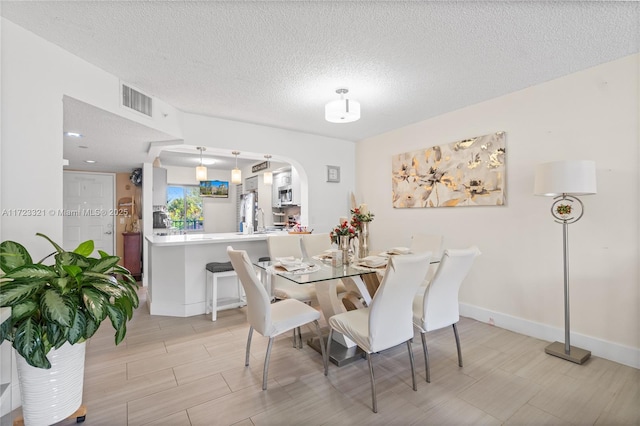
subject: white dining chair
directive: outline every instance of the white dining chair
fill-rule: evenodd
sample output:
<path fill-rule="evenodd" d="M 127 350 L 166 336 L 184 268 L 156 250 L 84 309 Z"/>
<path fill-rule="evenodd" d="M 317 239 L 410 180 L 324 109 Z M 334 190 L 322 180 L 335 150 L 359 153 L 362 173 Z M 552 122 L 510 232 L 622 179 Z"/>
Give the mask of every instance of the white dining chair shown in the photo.
<path fill-rule="evenodd" d="M 227 253 L 245 291 L 247 299 L 247 317 L 250 325 L 246 348 L 245 366 L 249 366 L 250 349 L 253 331 L 255 330 L 262 335 L 269 338 L 263 369 L 263 390 L 267 390 L 267 382 L 269 362 L 273 343 L 275 337 L 290 330 L 297 330 L 303 325 L 313 323 L 320 342 L 324 365 L 327 363 L 327 357 L 318 321 L 321 312 L 299 301 L 290 299 L 271 304 L 270 298 L 258 277 L 245 250 L 234 250 L 231 246 L 227 246 Z"/>
<path fill-rule="evenodd" d="M 413 390 L 417 391 L 414 362 L 411 341 L 414 336 L 411 307 L 412 302 L 417 290 L 428 270 L 431 254 L 427 252 L 413 255 L 392 256 L 389 260 L 383 279 L 369 307 L 350 311 L 333 316 L 329 320 L 330 330 L 326 352 L 330 351 L 332 337 L 334 330 L 340 332 L 356 343 L 358 347 L 365 351 L 369 366 L 371 386 L 373 412 L 377 412 L 377 400 L 372 359 L 372 354 L 406 343 L 408 349 L 412 374 Z M 325 375 L 328 375 L 328 360 L 325 364 Z"/>
<path fill-rule="evenodd" d="M 310 285 L 298 285 L 285 278 L 276 275 L 272 275 L 272 287 L 273 295 L 278 299 L 294 299 L 308 304 L 317 298 L 314 286 Z M 280 236 L 269 235 L 267 239 L 268 252 L 271 261 L 275 261 L 279 258 L 287 257 L 304 258 L 301 243 L 301 237 L 297 234 Z"/>
<path fill-rule="evenodd" d="M 441 257 L 444 237 L 442 235 L 430 234 L 415 234 L 411 236 L 410 252 L 414 253 L 427 252 L 431 252 L 434 259 L 438 259 Z M 433 277 L 437 268 L 437 264 L 432 264 L 428 271 L 426 280 L 421 286 L 426 286 Z"/>
<path fill-rule="evenodd" d="M 458 366 L 463 366 L 460 342 L 457 326 L 459 319 L 459 306 L 458 295 L 460 286 L 470 270 L 475 258 L 480 252 L 476 245 L 466 249 L 448 249 L 444 251 L 434 278 L 423 292 L 419 292 L 414 298 L 413 307 L 413 324 L 421 332 L 426 374 L 426 381 L 430 383 L 430 374 L 429 359 L 426 338 L 427 332 L 443 328 L 452 325 L 457 346 Z"/>
<path fill-rule="evenodd" d="M 321 307 L 325 320 L 338 313 L 345 312 L 345 308 L 343 298 L 346 296 L 352 297 L 359 301 L 360 293 L 357 287 L 352 280 L 346 280 L 349 284 L 349 290 L 353 293 L 349 293 L 343 280 L 327 280 L 314 284 L 316 296 Z M 324 253 L 331 248 L 331 241 L 329 233 L 321 233 L 317 234 L 302 234 L 301 239 L 303 253 L 307 259 Z"/>
<path fill-rule="evenodd" d="M 306 258 L 310 258 L 317 255 L 323 254 L 326 250 L 331 249 L 331 241 L 329 233 L 314 233 L 310 234 L 301 234 L 301 241 L 303 253 Z"/>
<path fill-rule="evenodd" d="M 331 241 L 329 233 L 319 233 L 317 234 L 301 234 L 301 240 L 303 255 L 307 258 L 311 258 L 314 256 L 321 255 L 331 248 Z M 347 290 L 341 280 L 336 283 L 336 291 L 339 293 L 345 293 Z"/>

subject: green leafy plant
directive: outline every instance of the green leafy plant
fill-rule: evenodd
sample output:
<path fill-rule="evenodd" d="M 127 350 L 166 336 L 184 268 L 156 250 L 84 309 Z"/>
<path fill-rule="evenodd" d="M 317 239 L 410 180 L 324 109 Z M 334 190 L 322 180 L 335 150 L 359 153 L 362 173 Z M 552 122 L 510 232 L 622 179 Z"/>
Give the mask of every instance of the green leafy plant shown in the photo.
<path fill-rule="evenodd" d="M 99 250 L 100 258 L 87 257 L 94 251 L 94 243 L 90 240 L 82 243 L 72 252 L 66 251 L 48 237 L 39 233 L 35 235 L 46 238 L 56 250 L 35 264 L 26 248 L 15 241 L 5 241 L 0 244 L 0 268 L 4 273 L 0 278 L 0 307 L 12 307 L 11 317 L 0 325 L 0 341 L 9 340 L 18 353 L 32 366 L 47 369 L 52 366 L 46 356 L 52 348 L 59 348 L 66 342 L 74 344 L 84 341 L 95 333 L 103 320 L 109 318 L 115 330 L 115 345 L 119 344 L 126 336 L 126 322 L 131 319 L 139 303 L 136 291 L 137 283 L 129 271 L 116 263 L 121 259 Z M 42 263 L 53 255 L 56 262 L 48 266 Z"/>

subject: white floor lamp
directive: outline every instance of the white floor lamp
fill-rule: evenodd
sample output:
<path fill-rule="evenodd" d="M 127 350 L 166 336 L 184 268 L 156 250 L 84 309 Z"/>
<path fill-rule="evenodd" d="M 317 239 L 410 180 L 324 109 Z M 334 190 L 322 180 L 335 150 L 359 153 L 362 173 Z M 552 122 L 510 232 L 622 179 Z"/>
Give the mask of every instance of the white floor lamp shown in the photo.
<path fill-rule="evenodd" d="M 590 356 L 592 352 L 570 345 L 569 274 L 568 251 L 568 225 L 576 222 L 582 217 L 584 210 L 583 203 L 575 196 L 596 194 L 596 183 L 595 162 L 587 160 L 566 160 L 539 164 L 536 168 L 534 194 L 538 195 L 555 197 L 551 209 L 551 213 L 555 220 L 563 225 L 564 292 L 565 312 L 565 342 L 554 342 L 545 348 L 545 353 L 579 364 L 584 363 Z"/>

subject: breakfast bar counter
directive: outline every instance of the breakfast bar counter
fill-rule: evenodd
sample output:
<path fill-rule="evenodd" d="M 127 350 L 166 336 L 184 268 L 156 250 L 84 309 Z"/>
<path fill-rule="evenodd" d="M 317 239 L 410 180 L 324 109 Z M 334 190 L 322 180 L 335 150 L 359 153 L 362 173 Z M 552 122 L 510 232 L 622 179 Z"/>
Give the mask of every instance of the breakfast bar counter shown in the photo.
<path fill-rule="evenodd" d="M 256 234 L 246 235 L 235 233 L 214 233 L 204 234 L 169 235 L 165 236 L 155 235 L 145 236 L 149 246 L 148 289 L 148 302 L 151 315 L 161 315 L 183 317 L 205 314 L 206 308 L 206 264 L 210 262 L 225 262 L 229 261 L 226 251 L 228 244 L 239 250 L 246 250 L 252 261 L 257 261 L 260 257 L 268 256 L 267 241 L 268 234 Z"/>

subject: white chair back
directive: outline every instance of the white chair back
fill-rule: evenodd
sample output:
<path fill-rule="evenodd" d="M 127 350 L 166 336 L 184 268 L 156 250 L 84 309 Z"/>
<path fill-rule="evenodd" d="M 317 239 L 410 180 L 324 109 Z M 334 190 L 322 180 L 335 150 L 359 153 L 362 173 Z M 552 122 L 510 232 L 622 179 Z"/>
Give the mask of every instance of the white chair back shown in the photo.
<path fill-rule="evenodd" d="M 434 258 L 438 258 L 441 256 L 443 241 L 443 236 L 441 235 L 416 234 L 411 236 L 411 240 L 410 249 L 412 253 L 431 252 Z"/>
<path fill-rule="evenodd" d="M 391 256 L 384 277 L 371 302 L 369 317 L 369 340 L 373 353 L 405 342 L 413 337 L 412 305 L 414 297 L 418 288 L 423 281 L 430 265 L 431 253 L 427 252 L 418 254 Z"/>
<path fill-rule="evenodd" d="M 227 246 L 227 252 L 235 271 L 244 289 L 247 299 L 247 314 L 248 320 L 251 326 L 262 335 L 270 335 L 272 324 L 270 305 L 270 299 L 263 285 L 258 278 L 256 274 L 250 259 L 245 250 L 234 250 L 231 246 Z"/>
<path fill-rule="evenodd" d="M 268 236 L 267 241 L 269 255 L 272 261 L 274 261 L 279 257 L 287 257 L 292 256 L 296 258 L 302 258 L 303 256 L 301 246 L 301 239 L 299 234 L 294 234 L 292 235 L 277 236 L 271 235 Z"/>
<path fill-rule="evenodd" d="M 321 254 L 325 251 L 331 248 L 331 241 L 328 233 L 321 233 L 319 234 L 303 234 L 301 240 L 302 244 L 303 254 L 308 258 Z"/>
<path fill-rule="evenodd" d="M 465 249 L 446 249 L 442 257 L 439 266 L 433 279 L 424 294 L 423 305 L 423 329 L 427 331 L 436 330 L 459 322 L 459 307 L 458 296 L 460 285 L 468 274 L 476 256 L 480 254 L 479 249 L 475 246 Z"/>

